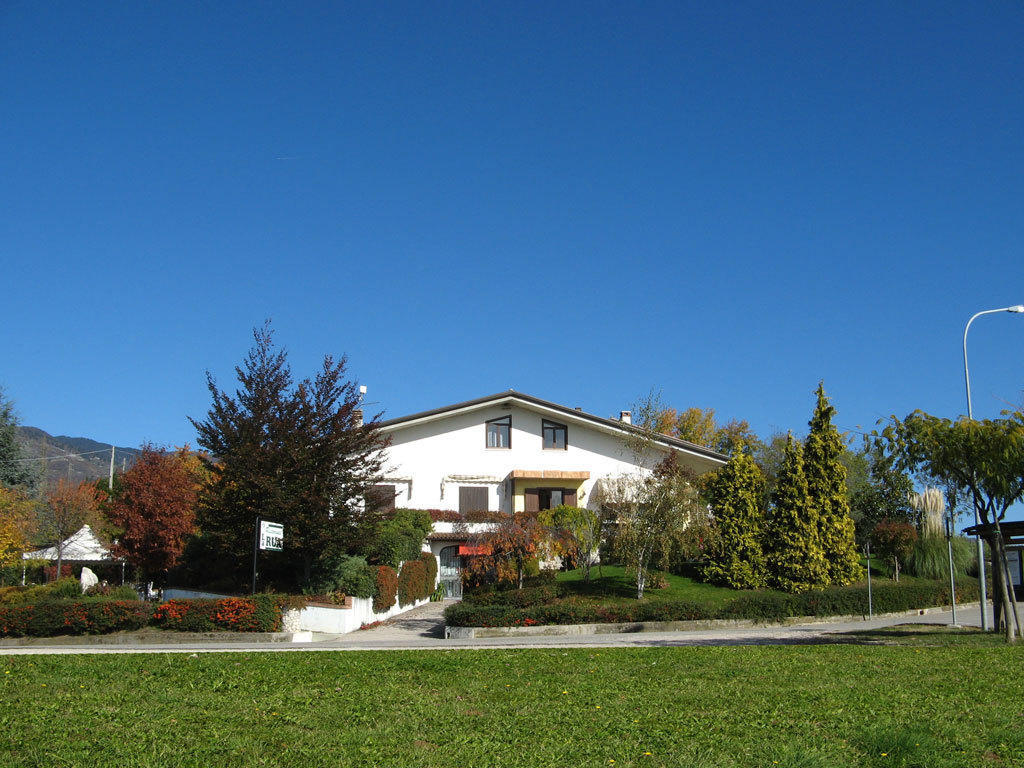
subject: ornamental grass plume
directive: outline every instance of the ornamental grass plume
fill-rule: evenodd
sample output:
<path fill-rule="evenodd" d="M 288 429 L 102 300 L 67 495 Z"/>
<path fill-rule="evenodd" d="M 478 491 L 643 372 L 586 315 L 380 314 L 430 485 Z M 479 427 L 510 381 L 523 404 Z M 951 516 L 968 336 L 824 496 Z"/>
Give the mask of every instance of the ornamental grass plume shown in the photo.
<path fill-rule="evenodd" d="M 944 522 L 945 502 L 943 494 L 938 488 L 927 487 L 920 493 L 911 493 L 909 499 L 910 505 L 920 514 L 920 529 L 923 537 L 942 537 L 945 532 Z"/>

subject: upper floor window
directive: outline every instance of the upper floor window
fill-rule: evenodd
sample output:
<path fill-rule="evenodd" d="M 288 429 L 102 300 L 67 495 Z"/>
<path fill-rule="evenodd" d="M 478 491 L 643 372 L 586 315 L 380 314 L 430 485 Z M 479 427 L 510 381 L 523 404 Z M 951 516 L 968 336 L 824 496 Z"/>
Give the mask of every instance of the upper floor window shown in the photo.
<path fill-rule="evenodd" d="M 543 449 L 567 449 L 567 428 L 565 425 L 544 419 L 542 423 Z"/>
<path fill-rule="evenodd" d="M 507 416 L 502 418 L 491 420 L 486 422 L 486 448 L 510 448 L 511 417 Z"/>

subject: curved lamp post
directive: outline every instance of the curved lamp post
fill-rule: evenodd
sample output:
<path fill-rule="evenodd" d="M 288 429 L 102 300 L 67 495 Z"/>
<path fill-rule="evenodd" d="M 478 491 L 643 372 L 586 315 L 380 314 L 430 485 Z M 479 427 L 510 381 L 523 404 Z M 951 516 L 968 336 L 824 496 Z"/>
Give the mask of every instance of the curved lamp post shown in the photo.
<path fill-rule="evenodd" d="M 966 325 L 963 337 L 963 348 L 966 391 L 968 411 L 968 418 L 973 421 L 973 416 L 967 352 L 967 337 L 969 329 L 974 320 L 982 315 L 1005 312 L 1018 313 L 1024 313 L 1024 305 L 1014 305 L 1007 307 L 982 311 L 975 314 L 970 318 Z M 989 627 L 987 612 L 987 593 L 983 546 L 980 536 L 975 535 L 978 555 L 981 607 L 982 627 L 983 631 L 987 631 Z M 976 526 L 980 523 L 977 507 L 975 504 L 974 515 L 974 521 Z"/>

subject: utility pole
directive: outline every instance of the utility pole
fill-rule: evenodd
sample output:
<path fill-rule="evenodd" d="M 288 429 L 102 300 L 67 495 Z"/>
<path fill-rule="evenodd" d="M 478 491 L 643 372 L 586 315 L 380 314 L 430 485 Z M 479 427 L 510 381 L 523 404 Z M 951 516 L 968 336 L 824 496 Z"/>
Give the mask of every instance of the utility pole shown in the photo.
<path fill-rule="evenodd" d="M 109 472 L 108 486 L 108 490 L 112 492 L 114 472 L 115 451 L 115 447 L 111 444 L 111 452 Z"/>

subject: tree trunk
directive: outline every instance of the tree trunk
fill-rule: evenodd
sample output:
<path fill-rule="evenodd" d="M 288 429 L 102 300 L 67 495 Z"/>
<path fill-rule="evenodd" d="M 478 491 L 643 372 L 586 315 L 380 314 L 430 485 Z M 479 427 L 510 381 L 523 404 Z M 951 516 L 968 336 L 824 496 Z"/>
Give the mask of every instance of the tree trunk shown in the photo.
<path fill-rule="evenodd" d="M 1014 644 L 1016 634 L 1010 610 L 1010 601 L 1007 586 L 1005 560 L 1003 553 L 1001 535 L 997 528 L 989 542 L 993 553 L 992 562 L 993 589 L 999 600 L 999 610 L 994 611 L 994 623 L 998 632 L 1000 620 L 1002 622 L 1007 644 Z"/>
<path fill-rule="evenodd" d="M 1005 542 L 1002 536 L 999 521 L 997 518 L 994 522 L 997 537 L 1000 547 L 999 557 L 1001 572 L 1004 578 L 1005 589 L 1007 601 L 1007 613 L 1006 620 L 1009 625 L 1011 615 L 1017 636 L 1022 636 L 1020 619 L 1016 597 L 1009 569 L 1006 553 Z"/>

